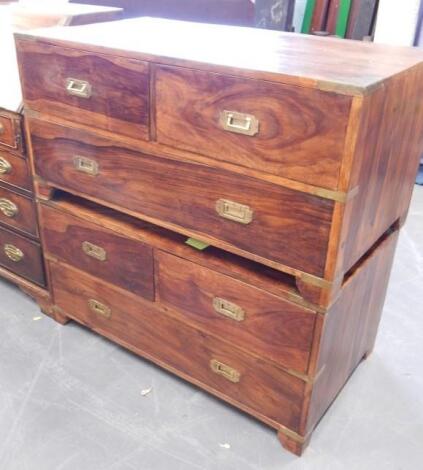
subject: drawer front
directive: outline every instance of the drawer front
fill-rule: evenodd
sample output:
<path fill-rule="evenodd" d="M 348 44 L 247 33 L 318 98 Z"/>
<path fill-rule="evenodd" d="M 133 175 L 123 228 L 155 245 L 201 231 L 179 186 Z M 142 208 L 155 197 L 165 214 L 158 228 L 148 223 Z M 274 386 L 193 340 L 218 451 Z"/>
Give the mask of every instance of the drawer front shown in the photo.
<path fill-rule="evenodd" d="M 37 236 L 38 234 L 36 212 L 35 202 L 30 198 L 16 193 L 10 190 L 0 187 L 0 223 L 24 232 L 33 236 Z"/>
<path fill-rule="evenodd" d="M 148 64 L 137 60 L 112 57 L 53 46 L 47 46 L 28 41 L 18 41 L 18 55 L 20 62 L 23 93 L 26 105 L 33 110 L 58 116 L 75 122 L 142 139 L 149 140 L 149 73 Z"/>
<path fill-rule="evenodd" d="M 315 320 L 314 312 L 283 300 L 254 287 L 172 255 L 160 252 L 157 257 L 158 285 L 158 299 L 163 303 L 180 310 L 182 317 L 186 317 L 220 337 L 229 341 L 238 346 L 256 353 L 265 358 L 269 358 L 286 367 L 306 374 L 308 366 Z"/>
<path fill-rule="evenodd" d="M 156 102 L 157 138 L 159 142 L 205 155 L 216 159 L 280 176 L 331 189 L 337 189 L 340 164 L 342 159 L 351 98 L 344 96 L 305 88 L 237 78 L 206 72 L 163 66 L 156 69 Z"/>
<path fill-rule="evenodd" d="M 27 160 L 0 149 L 0 182 L 4 182 L 14 186 L 32 191 L 32 184 Z"/>
<path fill-rule="evenodd" d="M 20 125 L 20 117 L 8 112 L 0 110 L 0 149 L 7 149 L 17 151 L 21 151 L 22 139 Z"/>
<path fill-rule="evenodd" d="M 41 248 L 39 244 L 25 237 L 0 227 L 0 265 L 14 273 L 41 286 L 45 286 L 44 270 L 41 252 Z"/>
<path fill-rule="evenodd" d="M 96 331 L 135 349 L 142 355 L 172 369 L 222 395 L 242 405 L 252 411 L 265 416 L 294 430 L 298 430 L 305 383 L 262 361 L 254 358 L 179 322 L 154 308 L 153 304 L 136 300 L 134 296 L 125 296 L 109 285 L 96 279 L 52 263 L 51 267 L 53 291 L 56 305 L 67 314 Z"/>
<path fill-rule="evenodd" d="M 152 248 L 142 243 L 120 236 L 101 227 L 46 206 L 40 205 L 44 246 L 46 252 L 82 270 L 97 276 L 109 282 L 150 300 L 154 300 L 154 287 L 153 254 Z"/>
<path fill-rule="evenodd" d="M 224 242 L 221 246 L 230 251 L 233 246 L 248 257 L 248 253 L 258 256 L 263 260 L 280 263 L 319 276 L 323 275 L 334 202 L 251 178 L 204 166 L 174 161 L 145 155 L 118 147 L 117 143 L 97 137 L 90 133 L 63 127 L 36 120 L 30 120 L 36 172 L 47 181 L 69 190 L 93 197 L 133 211 L 159 224 L 163 223 L 173 229 L 189 235 L 195 232 L 197 238 Z"/>

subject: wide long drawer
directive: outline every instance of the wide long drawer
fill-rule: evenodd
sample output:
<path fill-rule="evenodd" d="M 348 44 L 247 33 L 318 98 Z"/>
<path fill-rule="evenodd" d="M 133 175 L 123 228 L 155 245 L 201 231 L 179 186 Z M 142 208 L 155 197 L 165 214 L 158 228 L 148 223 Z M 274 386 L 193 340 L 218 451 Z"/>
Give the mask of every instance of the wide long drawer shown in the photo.
<path fill-rule="evenodd" d="M 154 299 L 153 249 L 147 245 L 119 235 L 99 226 L 54 209 L 40 205 L 41 223 L 45 252 L 49 255 L 60 259 L 80 269 L 153 301 Z"/>
<path fill-rule="evenodd" d="M 295 431 L 299 430 L 305 382 L 287 374 L 281 370 L 234 348 L 178 321 L 155 309 L 153 305 L 90 276 L 54 263 L 50 263 L 53 291 L 56 304 L 64 314 L 86 325 L 90 328 L 134 350 L 138 353 L 177 373 L 199 385 L 273 424 L 282 424 Z"/>
<path fill-rule="evenodd" d="M 0 223 L 14 228 L 27 234 L 34 236 L 38 236 L 38 229 L 36 215 L 36 209 L 35 204 L 32 198 L 24 196 L 13 191 L 0 187 Z"/>
<path fill-rule="evenodd" d="M 24 100 L 27 106 L 34 110 L 66 118 L 72 121 L 145 140 L 149 140 L 149 67 L 147 63 L 138 60 L 121 58 L 52 46 L 41 45 L 36 42 L 18 41 L 18 56 L 21 69 L 21 78 Z"/>
<path fill-rule="evenodd" d="M 36 119 L 29 119 L 37 174 L 52 185 L 111 204 L 115 207 L 126 209 L 155 223 L 210 242 L 224 248 L 277 267 L 282 265 L 323 277 L 334 203 L 328 200 L 229 172 L 199 165 L 149 156 L 124 148 L 118 143 L 87 132 L 50 123 Z"/>
<path fill-rule="evenodd" d="M 156 101 L 157 139 L 161 143 L 209 156 L 214 159 L 331 189 L 337 189 L 340 167 L 345 145 L 345 138 L 351 101 L 349 97 L 302 87 L 279 84 L 258 80 L 247 79 L 178 67 L 158 66 L 156 72 Z"/>
<path fill-rule="evenodd" d="M 0 265 L 8 269 L 12 272 L 41 286 L 45 286 L 44 269 L 40 244 L 25 237 L 8 230 L 0 227 Z"/>
<path fill-rule="evenodd" d="M 159 252 L 156 258 L 158 286 L 158 301 L 173 308 L 179 309 L 181 318 L 188 318 L 204 329 L 245 349 L 256 353 L 265 358 L 269 358 L 285 367 L 306 373 L 310 357 L 315 321 L 315 312 L 265 292 L 250 285 L 167 253 Z"/>

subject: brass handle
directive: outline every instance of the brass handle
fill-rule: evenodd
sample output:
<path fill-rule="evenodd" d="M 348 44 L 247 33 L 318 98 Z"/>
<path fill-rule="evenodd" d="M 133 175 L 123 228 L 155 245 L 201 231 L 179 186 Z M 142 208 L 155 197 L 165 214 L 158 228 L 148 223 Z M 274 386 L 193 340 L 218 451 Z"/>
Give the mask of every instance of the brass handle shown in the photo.
<path fill-rule="evenodd" d="M 0 174 L 7 174 L 11 172 L 12 168 L 12 166 L 9 161 L 5 159 L 6 158 L 0 156 Z"/>
<path fill-rule="evenodd" d="M 253 218 L 253 211 L 250 207 L 246 205 L 240 204 L 236 202 L 224 199 L 219 199 L 216 203 L 216 210 L 219 215 L 224 218 L 243 224 L 248 224 L 252 222 Z"/>
<path fill-rule="evenodd" d="M 85 157 L 79 156 L 75 156 L 73 159 L 73 163 L 76 170 L 87 174 L 93 176 L 97 176 L 99 172 L 99 166 L 97 162 L 95 160 L 89 159 Z"/>
<path fill-rule="evenodd" d="M 67 93 L 73 96 L 77 96 L 78 97 L 87 99 L 91 97 L 92 91 L 92 87 L 90 83 L 86 81 L 72 78 L 66 78 L 66 89 Z"/>
<path fill-rule="evenodd" d="M 244 321 L 245 317 L 245 312 L 243 308 L 233 303 L 218 297 L 213 298 L 213 306 L 215 311 L 220 314 L 231 319 L 239 322 Z"/>
<path fill-rule="evenodd" d="M 229 111 L 225 110 L 220 113 L 220 124 L 224 129 L 228 131 L 245 135 L 252 136 L 256 135 L 259 131 L 259 120 L 253 115 L 244 113 L 240 113 L 235 111 Z"/>
<path fill-rule="evenodd" d="M 238 383 L 240 381 L 241 375 L 237 370 L 221 362 L 214 359 L 210 361 L 210 366 L 213 372 L 224 377 L 226 379 L 234 383 Z"/>
<path fill-rule="evenodd" d="M 105 250 L 101 247 L 93 244 L 85 240 L 82 244 L 82 249 L 83 251 L 86 255 L 91 257 L 100 261 L 106 261 L 107 257 L 107 254 Z"/>
<path fill-rule="evenodd" d="M 16 216 L 19 212 L 18 206 L 14 203 L 8 199 L 4 198 L 0 198 L 0 211 L 7 217 L 12 218 Z"/>
<path fill-rule="evenodd" d="M 5 254 L 8 258 L 14 262 L 19 262 L 24 258 L 24 254 L 20 249 L 15 246 L 11 244 L 5 244 L 3 248 Z"/>
<path fill-rule="evenodd" d="M 0 124 L 0 135 L 2 135 L 4 133 L 5 129 L 4 125 L 1 123 Z"/>
<path fill-rule="evenodd" d="M 91 311 L 92 311 L 96 314 L 100 315 L 108 319 L 110 319 L 112 315 L 111 308 L 106 305 L 94 299 L 89 299 L 88 301 L 88 305 Z"/>

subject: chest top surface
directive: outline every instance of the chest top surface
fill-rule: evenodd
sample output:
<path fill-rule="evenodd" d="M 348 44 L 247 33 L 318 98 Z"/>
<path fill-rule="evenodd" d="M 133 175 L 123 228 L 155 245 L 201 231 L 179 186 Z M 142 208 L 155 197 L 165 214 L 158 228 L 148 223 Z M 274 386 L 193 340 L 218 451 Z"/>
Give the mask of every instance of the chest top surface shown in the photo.
<path fill-rule="evenodd" d="M 50 43 L 132 57 L 155 62 L 208 70 L 316 88 L 352 95 L 366 94 L 389 78 L 419 64 L 423 65 L 423 51 L 411 48 L 387 46 L 378 44 L 333 38 L 328 38 L 250 28 L 204 24 L 146 17 L 85 26 L 74 27 L 70 30 L 63 28 L 42 29 L 32 32 L 17 34 L 18 38 L 41 40 Z"/>

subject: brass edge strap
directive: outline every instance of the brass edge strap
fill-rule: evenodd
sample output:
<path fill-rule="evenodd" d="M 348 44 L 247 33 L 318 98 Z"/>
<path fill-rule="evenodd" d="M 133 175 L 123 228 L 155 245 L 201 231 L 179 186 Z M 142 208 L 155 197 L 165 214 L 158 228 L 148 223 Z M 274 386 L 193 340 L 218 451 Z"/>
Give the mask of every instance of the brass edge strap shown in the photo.
<path fill-rule="evenodd" d="M 305 443 L 308 437 L 308 435 L 306 436 L 302 436 L 296 432 L 282 425 L 279 425 L 278 430 L 278 432 L 285 434 L 288 437 L 301 444 Z"/>
<path fill-rule="evenodd" d="M 329 281 L 325 279 L 306 273 L 302 273 L 298 276 L 301 281 L 302 281 L 307 284 L 309 284 L 318 287 L 330 289 L 334 284 L 334 281 Z"/>
<path fill-rule="evenodd" d="M 280 182 L 276 183 L 263 177 L 263 181 L 269 182 L 290 189 L 307 194 L 341 203 L 345 203 L 356 195 L 358 188 L 355 188 L 347 192 L 332 190 L 289 179 L 290 178 L 280 177 Z M 84 129 L 84 125 L 81 125 L 74 122 L 69 122 L 65 119 L 61 118 L 57 118 L 53 116 L 26 108 L 25 109 L 26 117 L 44 120 L 50 123 L 55 123 L 61 125 L 68 124 L 71 128 Z M 150 149 L 144 151 L 164 157 L 170 158 L 170 155 L 165 155 L 157 149 L 148 148 Z M 103 135 L 104 130 L 94 129 L 90 129 L 91 132 Z M 114 139 L 119 141 L 122 137 L 111 136 L 106 130 L 107 138 Z M 185 156 L 184 161 L 193 161 L 186 157 Z M 143 151 L 141 147 L 137 151 Z M 140 143 L 138 142 L 137 148 Z M 152 144 L 150 141 L 148 144 Z M 252 176 L 256 178 L 258 176 Z"/>

